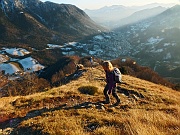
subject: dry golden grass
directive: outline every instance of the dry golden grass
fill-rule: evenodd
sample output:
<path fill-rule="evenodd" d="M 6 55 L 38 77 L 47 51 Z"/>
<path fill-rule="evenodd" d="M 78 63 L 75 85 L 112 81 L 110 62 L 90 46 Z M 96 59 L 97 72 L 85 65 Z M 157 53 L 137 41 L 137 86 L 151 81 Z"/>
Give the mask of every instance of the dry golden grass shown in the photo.
<path fill-rule="evenodd" d="M 10 133 L 13 134 L 37 134 L 66 135 L 180 135 L 180 93 L 169 88 L 136 78 L 129 76 L 123 75 L 123 80 L 127 84 L 121 84 L 121 88 L 129 92 L 129 96 L 124 93 L 118 93 L 122 101 L 120 105 L 112 108 L 110 105 L 103 105 L 98 102 L 104 100 L 103 91 L 106 82 L 102 81 L 104 77 L 104 73 L 101 67 L 97 67 L 92 69 L 90 68 L 79 78 L 65 85 L 52 89 L 48 91 L 27 96 L 12 97 L 0 99 L 0 130 L 0 134 Z M 93 86 L 98 87 L 98 92 L 94 95 L 87 95 L 81 94 L 77 89 L 82 86 Z M 112 102 L 115 102 L 112 96 L 111 95 Z"/>

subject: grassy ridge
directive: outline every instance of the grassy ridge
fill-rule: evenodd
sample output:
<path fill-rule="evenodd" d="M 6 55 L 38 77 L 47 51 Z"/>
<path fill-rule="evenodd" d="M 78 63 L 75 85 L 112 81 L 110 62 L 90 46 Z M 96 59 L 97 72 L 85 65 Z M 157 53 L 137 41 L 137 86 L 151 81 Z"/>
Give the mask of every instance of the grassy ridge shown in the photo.
<path fill-rule="evenodd" d="M 10 133 L 15 134 L 55 134 L 62 135 L 60 134 L 77 135 L 91 135 L 95 134 L 100 135 L 145 135 L 149 134 L 154 135 L 176 135 L 180 133 L 180 93 L 169 88 L 136 78 L 127 75 L 123 75 L 123 81 L 127 83 L 122 85 L 118 93 L 121 99 L 121 104 L 116 107 L 112 107 L 109 105 L 104 105 L 99 102 L 104 100 L 103 89 L 106 83 L 101 79 L 104 78 L 104 73 L 101 67 L 91 69 L 87 69 L 80 78 L 60 87 L 54 88 L 48 91 L 27 96 L 21 96 L 5 98 L 0 98 L 0 134 Z M 83 94 L 79 92 L 78 88 L 83 86 L 94 86 L 98 88 L 97 92 L 93 95 Z M 116 101 L 111 97 L 113 103 Z"/>

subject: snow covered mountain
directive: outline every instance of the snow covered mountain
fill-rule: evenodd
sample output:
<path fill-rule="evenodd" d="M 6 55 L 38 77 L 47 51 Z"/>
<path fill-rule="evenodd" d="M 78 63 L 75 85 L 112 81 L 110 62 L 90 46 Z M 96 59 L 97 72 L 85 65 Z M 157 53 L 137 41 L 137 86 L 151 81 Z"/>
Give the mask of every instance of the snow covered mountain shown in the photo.
<path fill-rule="evenodd" d="M 57 43 L 61 43 L 67 41 L 79 40 L 84 38 L 84 37 L 99 33 L 105 29 L 100 26 L 96 24 L 80 9 L 73 5 L 59 4 L 54 3 L 50 2 L 42 2 L 38 0 L 0 0 L 0 16 L 1 14 L 0 27 L 1 34 L 0 41 L 2 43 L 25 43 L 30 45 L 35 48 L 43 48 L 46 44 L 50 42 Z"/>

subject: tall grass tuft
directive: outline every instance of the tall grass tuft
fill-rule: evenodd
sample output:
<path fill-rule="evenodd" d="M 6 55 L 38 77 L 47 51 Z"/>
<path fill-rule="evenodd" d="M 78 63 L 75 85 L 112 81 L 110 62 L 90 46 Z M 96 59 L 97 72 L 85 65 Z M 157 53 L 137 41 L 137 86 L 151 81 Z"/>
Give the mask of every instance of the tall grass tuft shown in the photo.
<path fill-rule="evenodd" d="M 81 92 L 79 93 L 85 94 L 94 95 L 96 92 L 97 94 L 98 88 L 94 86 L 82 86 L 77 89 Z"/>

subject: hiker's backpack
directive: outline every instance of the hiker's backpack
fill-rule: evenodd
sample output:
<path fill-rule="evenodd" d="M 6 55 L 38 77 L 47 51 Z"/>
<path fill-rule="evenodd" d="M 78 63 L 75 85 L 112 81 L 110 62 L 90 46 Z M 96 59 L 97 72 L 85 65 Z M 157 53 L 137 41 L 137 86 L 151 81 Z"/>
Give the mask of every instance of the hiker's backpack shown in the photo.
<path fill-rule="evenodd" d="M 117 83 L 122 83 L 122 75 L 119 69 L 115 67 L 114 69 L 115 81 Z"/>

